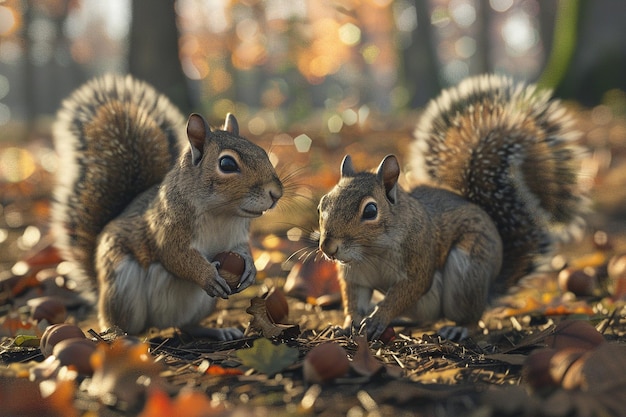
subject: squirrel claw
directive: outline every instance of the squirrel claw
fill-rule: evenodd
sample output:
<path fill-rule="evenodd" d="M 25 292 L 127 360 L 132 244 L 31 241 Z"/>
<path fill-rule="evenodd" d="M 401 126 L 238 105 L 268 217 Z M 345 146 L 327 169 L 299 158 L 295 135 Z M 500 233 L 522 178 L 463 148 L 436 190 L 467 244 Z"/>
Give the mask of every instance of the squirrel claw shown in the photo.
<path fill-rule="evenodd" d="M 229 295 L 231 295 L 232 291 L 230 287 L 226 281 L 216 271 L 215 278 L 206 283 L 203 288 L 208 295 L 212 297 L 219 297 L 225 299 L 227 299 Z"/>
<path fill-rule="evenodd" d="M 436 333 L 443 338 L 451 341 L 458 342 L 465 340 L 469 337 L 469 331 L 467 327 L 457 326 L 444 326 Z"/>
<path fill-rule="evenodd" d="M 254 261 L 252 257 L 246 254 L 242 254 L 245 264 L 244 269 L 237 292 L 239 292 L 253 284 L 256 278 L 256 268 L 254 265 Z"/>
<path fill-rule="evenodd" d="M 366 334 L 369 340 L 375 340 L 379 339 L 387 327 L 387 323 L 385 323 L 377 316 L 370 316 L 365 318 L 361 321 L 358 333 L 361 334 Z"/>
<path fill-rule="evenodd" d="M 331 331 L 332 336 L 335 337 L 347 337 L 353 334 L 354 334 L 354 327 L 352 326 L 345 327 L 339 326 L 332 326 Z"/>

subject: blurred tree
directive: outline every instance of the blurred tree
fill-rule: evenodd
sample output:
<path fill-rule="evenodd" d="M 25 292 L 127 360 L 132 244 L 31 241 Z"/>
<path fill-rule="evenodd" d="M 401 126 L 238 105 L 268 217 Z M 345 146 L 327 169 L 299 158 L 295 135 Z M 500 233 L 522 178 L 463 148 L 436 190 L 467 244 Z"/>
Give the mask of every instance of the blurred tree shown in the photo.
<path fill-rule="evenodd" d="M 579 4 L 578 0 L 561 1 L 558 5 L 557 14 L 553 23 L 553 42 L 551 46 L 549 58 L 539 81 L 541 87 L 554 88 L 561 83 L 569 65 L 576 46 L 577 28 L 577 24 L 579 12 Z"/>
<path fill-rule="evenodd" d="M 69 43 L 63 28 L 70 5 L 70 1 L 66 0 L 54 2 L 46 2 L 30 0 L 24 3 L 22 45 L 23 49 L 22 70 L 19 74 L 15 74 L 19 79 L 12 80 L 15 84 L 21 83 L 23 95 L 24 120 L 34 120 L 41 115 L 54 114 L 58 108 L 60 100 L 72 90 L 76 82 L 80 83 L 86 79 L 85 75 L 78 64 L 70 58 Z"/>
<path fill-rule="evenodd" d="M 583 105 L 592 106 L 601 102 L 604 94 L 611 89 L 619 89 L 626 91 L 626 32 L 624 21 L 626 14 L 626 1 L 612 0 L 580 0 L 580 6 L 579 17 L 574 34 L 575 47 L 570 63 L 565 68 L 566 70 L 561 83 L 556 86 L 556 94 L 561 97 L 579 100 Z M 562 48 L 558 41 L 556 33 L 554 48 Z M 571 0 L 560 0 L 567 3 Z"/>
<path fill-rule="evenodd" d="M 440 70 L 436 50 L 436 44 L 433 34 L 434 29 L 430 21 L 430 14 L 428 2 L 420 0 L 414 0 L 415 9 L 417 21 L 417 27 L 411 32 L 411 40 L 407 47 L 402 51 L 404 79 L 405 85 L 409 93 L 409 106 L 413 108 L 422 106 L 431 98 L 438 94 L 441 89 L 441 85 L 438 74 Z"/>
<path fill-rule="evenodd" d="M 183 72 L 179 55 L 178 34 L 174 1 L 132 0 L 132 16 L 129 40 L 128 72 L 135 76 L 148 82 L 171 99 L 184 113 L 188 113 L 197 107 L 197 102 L 190 95 L 189 81 Z"/>

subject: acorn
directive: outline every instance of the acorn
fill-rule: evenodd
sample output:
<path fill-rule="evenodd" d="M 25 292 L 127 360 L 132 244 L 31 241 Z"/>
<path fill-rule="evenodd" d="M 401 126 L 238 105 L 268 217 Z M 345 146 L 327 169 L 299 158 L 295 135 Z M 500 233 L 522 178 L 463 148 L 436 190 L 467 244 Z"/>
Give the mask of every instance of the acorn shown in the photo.
<path fill-rule="evenodd" d="M 61 323 L 48 326 L 45 330 L 40 340 L 40 349 L 44 356 L 45 357 L 51 356 L 53 353 L 54 346 L 63 340 L 74 338 L 81 338 L 85 339 L 86 337 L 82 330 L 78 326 L 67 323 Z"/>
<path fill-rule="evenodd" d="M 219 262 L 218 271 L 219 275 L 224 278 L 232 290 L 236 290 L 240 284 L 240 280 L 245 268 L 245 262 L 242 256 L 234 252 L 220 252 L 213 258 L 213 262 Z"/>
<path fill-rule="evenodd" d="M 548 387 L 553 387 L 558 385 L 558 382 L 555 382 L 550 371 L 552 359 L 557 352 L 554 348 L 536 349 L 528 355 L 523 365 L 522 372 L 522 376 L 525 382 L 535 390 L 541 390 Z"/>
<path fill-rule="evenodd" d="M 575 348 L 565 348 L 557 351 L 552 357 L 550 361 L 549 373 L 551 378 L 554 382 L 566 389 L 575 389 L 579 387 L 584 379 L 582 372 L 583 365 L 588 356 L 589 351 L 585 349 Z"/>
<path fill-rule="evenodd" d="M 622 253 L 613 256 L 608 263 L 607 268 L 607 272 L 609 279 L 608 287 L 610 292 L 614 298 L 618 299 L 626 297 L 626 254 Z"/>
<path fill-rule="evenodd" d="M 303 365 L 303 373 L 305 381 L 309 383 L 326 383 L 344 375 L 349 371 L 349 362 L 345 348 L 334 342 L 326 342 L 316 346 L 306 355 Z"/>
<path fill-rule="evenodd" d="M 593 294 L 598 284 L 597 275 L 594 269 L 590 267 L 581 269 L 566 268 L 561 271 L 558 276 L 558 282 L 559 288 L 563 291 L 568 291 L 578 296 L 588 296 Z"/>
<path fill-rule="evenodd" d="M 38 322 L 45 319 L 50 324 L 54 324 L 63 323 L 67 317 L 67 310 L 65 306 L 58 298 L 52 297 L 40 297 L 29 300 L 28 304 L 31 310 L 31 315 L 34 320 Z"/>
<path fill-rule="evenodd" d="M 92 375 L 94 371 L 90 361 L 91 356 L 96 349 L 97 344 L 93 340 L 77 337 L 79 338 L 71 338 L 63 340 L 56 344 L 53 349 L 53 354 L 59 361 L 62 366 L 73 366 L 79 374 L 86 375 Z"/>
<path fill-rule="evenodd" d="M 275 323 L 282 323 L 287 317 L 289 313 L 289 307 L 285 296 L 282 290 L 273 286 L 265 296 L 265 302 L 267 313 L 271 320 Z"/>

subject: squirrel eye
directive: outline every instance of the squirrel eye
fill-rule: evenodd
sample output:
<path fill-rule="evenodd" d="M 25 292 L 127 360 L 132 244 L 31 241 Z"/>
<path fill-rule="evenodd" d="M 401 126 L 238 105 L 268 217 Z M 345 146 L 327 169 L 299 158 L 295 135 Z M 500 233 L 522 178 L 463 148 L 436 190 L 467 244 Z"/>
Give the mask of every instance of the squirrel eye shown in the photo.
<path fill-rule="evenodd" d="M 374 202 L 369 202 L 369 203 L 365 205 L 362 215 L 362 219 L 367 220 L 372 220 L 376 219 L 378 212 L 377 206 Z"/>
<path fill-rule="evenodd" d="M 233 173 L 238 172 L 240 171 L 239 167 L 237 163 L 233 157 L 228 155 L 224 155 L 226 156 L 222 156 L 219 160 L 219 167 L 222 172 L 227 173 Z"/>

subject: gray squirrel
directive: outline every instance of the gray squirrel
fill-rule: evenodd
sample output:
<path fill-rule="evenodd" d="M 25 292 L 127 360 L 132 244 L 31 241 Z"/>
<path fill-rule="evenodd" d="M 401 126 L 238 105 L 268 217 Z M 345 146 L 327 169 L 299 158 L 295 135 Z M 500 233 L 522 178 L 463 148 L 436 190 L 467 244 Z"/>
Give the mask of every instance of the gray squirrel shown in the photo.
<path fill-rule="evenodd" d="M 579 224 L 584 198 L 579 188 L 580 149 L 572 143 L 577 137 L 572 118 L 558 101 L 550 99 L 550 92 L 516 83 L 504 76 L 486 75 L 467 79 L 430 102 L 417 126 L 409 160 L 410 172 L 418 186 L 406 192 L 399 186 L 400 162 L 396 156 L 388 154 L 372 172 L 356 171 L 349 155 L 343 159 L 339 183 L 319 201 L 320 250 L 328 257 L 340 263 L 342 295 L 346 317 L 345 328 L 355 328 L 377 339 L 395 318 L 405 316 L 419 322 L 429 322 L 445 317 L 459 325 L 474 324 L 481 316 L 491 295 L 501 293 L 532 269 L 538 257 L 549 252 L 557 236 L 573 224 Z M 381 291 L 385 298 L 375 306 L 371 302 L 374 289 Z"/>
<path fill-rule="evenodd" d="M 53 128 L 54 142 L 59 155 L 58 183 L 55 189 L 51 228 L 62 256 L 74 264 L 72 274 L 76 279 L 97 281 L 99 321 L 103 329 L 114 325 L 131 334 L 137 334 L 151 327 L 165 328 L 175 326 L 185 330 L 203 332 L 198 323 L 213 311 L 218 297 L 227 298 L 233 291 L 217 271 L 217 263 L 210 260 L 221 251 L 235 251 L 243 257 L 245 266 L 237 292 L 254 283 L 256 271 L 248 243 L 250 222 L 275 206 L 283 193 L 283 186 L 264 150 L 241 136 L 236 118 L 228 114 L 222 130 L 210 128 L 203 116 L 192 114 L 185 125 L 185 119 L 169 100 L 145 83 L 128 76 L 107 75 L 93 80 L 78 89 L 63 103 Z M 222 339 L 231 339 L 243 335 L 239 329 L 207 329 L 204 334 Z"/>

